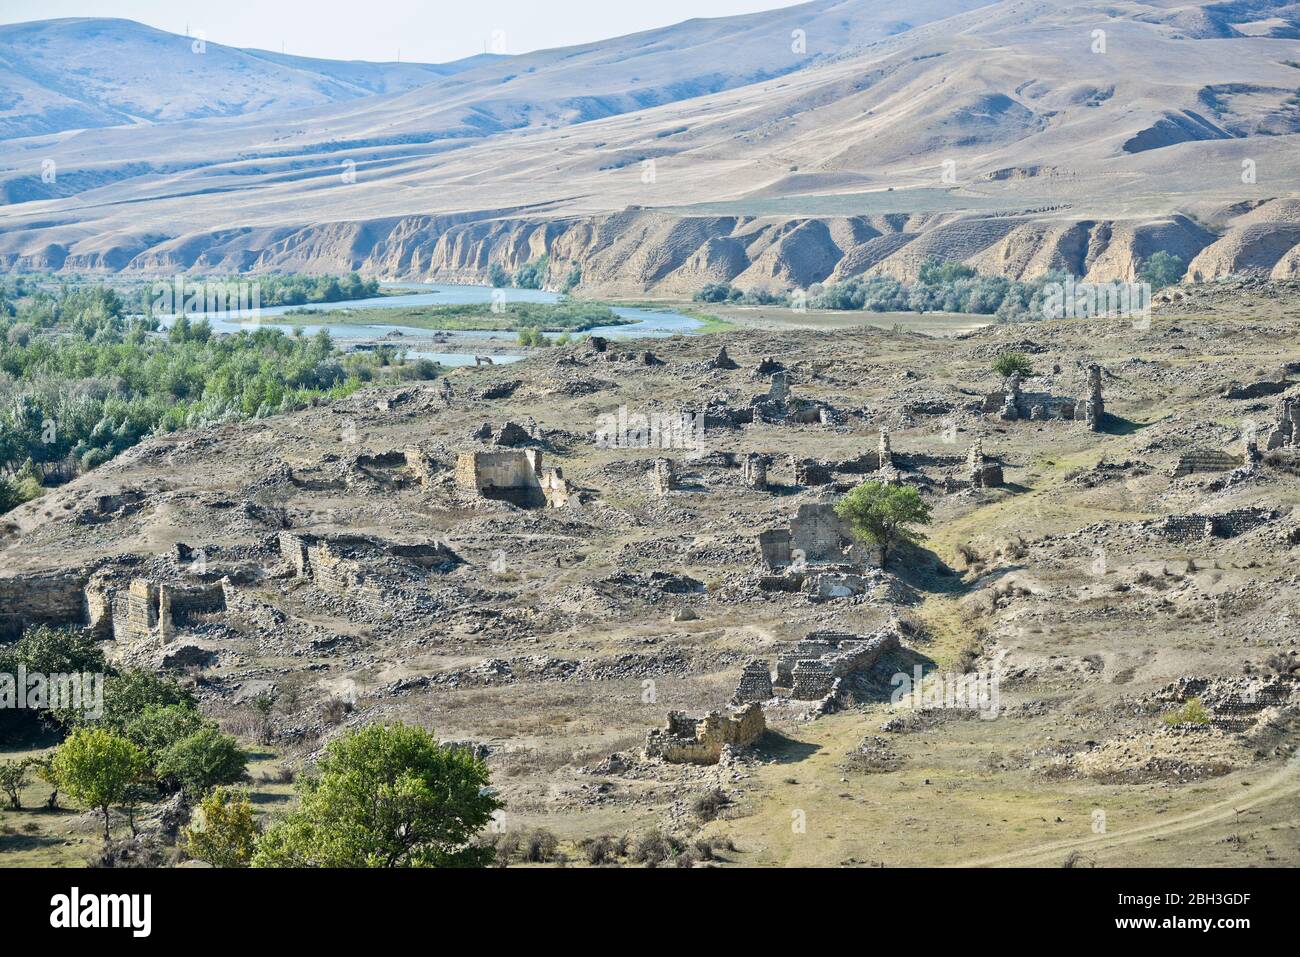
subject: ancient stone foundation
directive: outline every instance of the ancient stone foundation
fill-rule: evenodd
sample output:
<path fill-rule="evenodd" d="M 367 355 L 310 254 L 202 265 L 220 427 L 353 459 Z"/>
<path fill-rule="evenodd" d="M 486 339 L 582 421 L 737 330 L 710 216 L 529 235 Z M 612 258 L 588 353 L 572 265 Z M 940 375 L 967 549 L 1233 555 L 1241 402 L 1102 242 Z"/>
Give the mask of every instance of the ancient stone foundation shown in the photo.
<path fill-rule="evenodd" d="M 652 730 L 648 733 L 645 748 L 646 758 L 659 757 L 673 763 L 718 764 L 724 747 L 739 749 L 751 746 L 764 734 L 766 727 L 762 706 L 756 702 L 740 708 L 723 711 L 711 711 L 701 717 L 693 717 L 679 711 L 669 712 L 666 728 Z"/>

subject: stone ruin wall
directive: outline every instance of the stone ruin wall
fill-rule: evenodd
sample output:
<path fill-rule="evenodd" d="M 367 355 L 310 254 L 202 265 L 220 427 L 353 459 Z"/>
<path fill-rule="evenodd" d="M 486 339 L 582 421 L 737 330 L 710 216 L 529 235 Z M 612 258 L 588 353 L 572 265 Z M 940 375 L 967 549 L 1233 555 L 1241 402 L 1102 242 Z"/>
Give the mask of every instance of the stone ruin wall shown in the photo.
<path fill-rule="evenodd" d="M 17 639 L 27 627 L 35 625 L 63 626 L 68 625 L 85 625 L 91 620 L 87 600 L 88 576 L 75 570 L 0 578 L 0 640 Z"/>
<path fill-rule="evenodd" d="M 763 735 L 767 727 L 761 704 L 753 703 L 726 712 L 714 710 L 698 718 L 679 711 L 669 712 L 666 728 L 651 730 L 647 736 L 645 751 L 647 757 L 660 757 L 669 762 L 711 765 L 719 762 L 724 747 L 739 749 L 749 747 Z"/>
<path fill-rule="evenodd" d="M 1230 471 L 1245 464 L 1245 457 L 1217 450 L 1190 450 L 1180 456 L 1170 478 L 1177 478 L 1196 473 L 1218 473 Z"/>
<path fill-rule="evenodd" d="M 481 450 L 459 453 L 455 468 L 455 481 L 460 488 L 477 496 L 512 501 L 526 507 L 546 506 L 561 507 L 567 504 L 573 489 L 559 468 L 543 469 L 541 452 L 534 449 Z"/>
<path fill-rule="evenodd" d="M 1182 542 L 1196 541 L 1208 538 L 1232 538 L 1268 523 L 1277 517 L 1274 511 L 1266 509 L 1245 508 L 1213 515 L 1171 515 L 1156 523 L 1157 530 L 1167 538 Z"/>

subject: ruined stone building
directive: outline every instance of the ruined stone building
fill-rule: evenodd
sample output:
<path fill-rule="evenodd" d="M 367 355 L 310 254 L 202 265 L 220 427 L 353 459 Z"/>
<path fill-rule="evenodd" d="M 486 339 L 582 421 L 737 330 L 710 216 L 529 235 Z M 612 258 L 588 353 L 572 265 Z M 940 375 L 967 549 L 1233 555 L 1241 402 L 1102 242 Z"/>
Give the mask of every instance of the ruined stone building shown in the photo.
<path fill-rule="evenodd" d="M 755 453 L 748 453 L 743 461 L 743 480 L 745 485 L 756 490 L 766 490 L 768 486 L 767 481 L 767 468 L 768 462 L 765 456 Z"/>
<path fill-rule="evenodd" d="M 455 470 L 456 483 L 461 488 L 483 498 L 506 501 L 525 508 L 566 506 L 573 490 L 559 468 L 542 469 L 542 453 L 537 449 L 464 451 L 458 455 Z"/>
<path fill-rule="evenodd" d="M 650 472 L 650 480 L 653 493 L 658 496 L 663 496 L 677 488 L 677 479 L 673 460 L 666 458 L 658 458 L 653 461 Z"/>
<path fill-rule="evenodd" d="M 700 717 L 694 717 L 679 711 L 669 712 L 666 727 L 648 732 L 645 748 L 646 758 L 659 757 L 669 762 L 711 765 L 719 763 L 724 747 L 742 749 L 753 745 L 765 732 L 766 724 L 762 706 L 756 702 L 737 708 L 730 708 L 725 711 L 714 710 Z"/>
<path fill-rule="evenodd" d="M 752 659 L 745 666 L 732 699 L 734 704 L 784 698 L 800 701 L 822 701 L 839 695 L 842 681 L 853 675 L 867 673 L 885 654 L 900 647 L 898 626 L 892 624 L 868 636 L 832 631 L 816 631 L 779 649 L 774 677 L 762 660 Z"/>
<path fill-rule="evenodd" d="M 969 450 L 967 458 L 967 476 L 972 488 L 990 488 L 1002 486 L 1004 481 L 1002 466 L 997 462 L 984 454 L 981 439 L 976 439 Z"/>
<path fill-rule="evenodd" d="M 986 395 L 981 406 L 982 412 L 995 415 L 1003 421 L 1079 420 L 1085 422 L 1090 430 L 1099 431 L 1106 415 L 1102 393 L 1102 369 L 1095 364 L 1088 367 L 1085 394 L 1082 398 L 1059 397 L 1046 392 L 1027 393 L 1022 390 L 1022 376 L 1014 371 L 1005 381 L 1002 388 Z"/>
<path fill-rule="evenodd" d="M 790 521 L 789 527 L 764 531 L 757 537 L 764 566 L 776 571 L 783 570 L 795 565 L 843 564 L 849 561 L 849 551 L 852 541 L 847 528 L 830 503 L 803 503 Z"/>
<path fill-rule="evenodd" d="M 1288 398 L 1283 401 L 1278 421 L 1266 434 L 1264 440 L 1264 449 L 1271 450 L 1300 447 L 1300 400 Z"/>

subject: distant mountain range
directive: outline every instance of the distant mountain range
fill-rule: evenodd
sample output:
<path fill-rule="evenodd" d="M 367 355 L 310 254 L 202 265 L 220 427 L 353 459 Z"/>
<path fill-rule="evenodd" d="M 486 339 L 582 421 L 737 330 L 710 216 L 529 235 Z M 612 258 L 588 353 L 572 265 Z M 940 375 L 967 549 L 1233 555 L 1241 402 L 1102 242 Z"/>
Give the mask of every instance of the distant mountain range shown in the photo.
<path fill-rule="evenodd" d="M 442 65 L 321 60 L 230 47 L 195 37 L 181 37 L 128 20 L 84 18 L 0 25 L 0 139 L 83 129 L 294 109 L 404 91 L 495 59 L 486 55 Z"/>
<path fill-rule="evenodd" d="M 547 253 L 554 283 L 578 265 L 587 291 L 685 293 L 713 280 L 748 286 L 807 286 L 869 271 L 912 277 L 927 258 L 960 259 L 992 273 L 1024 278 L 1057 268 L 1096 278 L 1129 278 L 1156 248 L 1174 252 L 1200 277 L 1243 271 L 1300 275 L 1300 5 L 1260 0 L 1235 2 L 1010 0 L 819 0 L 749 16 L 700 20 L 592 44 L 510 57 L 476 57 L 448 65 L 341 63 L 207 45 L 198 55 L 187 39 L 121 20 L 65 20 L 0 27 L 0 265 L 10 268 L 147 271 L 357 268 L 379 276 L 480 282 L 493 261 L 512 267 Z"/>

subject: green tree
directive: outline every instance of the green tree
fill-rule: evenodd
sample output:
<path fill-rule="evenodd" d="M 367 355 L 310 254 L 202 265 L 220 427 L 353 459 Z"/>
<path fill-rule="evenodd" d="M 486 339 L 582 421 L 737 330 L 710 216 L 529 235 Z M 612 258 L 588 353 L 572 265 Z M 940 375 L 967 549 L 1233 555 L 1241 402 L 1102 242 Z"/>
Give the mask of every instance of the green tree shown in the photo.
<path fill-rule="evenodd" d="M 46 754 L 31 760 L 31 765 L 37 776 L 52 789 L 46 801 L 46 809 L 56 810 L 60 807 L 58 801 L 60 786 L 52 754 Z"/>
<path fill-rule="evenodd" d="M 491 286 L 498 289 L 509 287 L 511 283 L 509 274 L 500 263 L 494 263 L 489 267 L 488 276 L 488 281 Z"/>
<path fill-rule="evenodd" d="M 859 537 L 879 547 L 882 567 L 886 564 L 890 552 L 898 543 L 923 541 L 925 536 L 912 527 L 918 525 L 928 525 L 931 520 L 930 506 L 923 501 L 915 488 L 876 481 L 868 481 L 849 491 L 836 505 L 836 512 Z"/>
<path fill-rule="evenodd" d="M 12 810 L 22 810 L 21 790 L 25 783 L 29 763 L 25 760 L 8 760 L 0 764 L 0 788 L 8 797 Z"/>
<path fill-rule="evenodd" d="M 103 726 L 119 733 L 124 733 L 128 724 L 143 714 L 149 706 L 183 705 L 190 710 L 197 710 L 197 703 L 192 693 L 182 687 L 173 679 L 159 677 L 149 672 L 133 669 L 120 674 L 109 675 L 104 681 L 104 713 L 100 721 Z"/>
<path fill-rule="evenodd" d="M 261 830 L 254 818 L 252 806 L 246 795 L 224 787 L 217 787 L 196 806 L 193 824 L 183 830 L 184 849 L 192 857 L 222 868 L 249 867 Z"/>
<path fill-rule="evenodd" d="M 161 753 L 171 745 L 201 730 L 206 725 L 203 717 L 195 707 L 187 704 L 171 704 L 167 705 L 147 704 L 139 714 L 125 723 L 123 735 L 143 750 L 151 762 L 155 762 Z"/>
<path fill-rule="evenodd" d="M 155 774 L 164 781 L 174 782 L 182 788 L 188 798 L 197 799 L 217 785 L 231 784 L 244 779 L 247 773 L 247 754 L 240 748 L 234 738 L 220 732 L 215 726 L 207 725 L 188 736 L 167 746 L 159 755 L 154 766 Z"/>
<path fill-rule="evenodd" d="M 264 834 L 253 860 L 253 866 L 389 867 L 486 866 L 493 851 L 470 843 L 501 805 L 488 789 L 489 775 L 485 764 L 463 749 L 442 747 L 427 730 L 397 724 L 366 726 L 330 743 L 314 776 L 299 780 L 300 805 Z"/>
<path fill-rule="evenodd" d="M 1138 272 L 1139 280 L 1149 284 L 1155 291 L 1180 282 L 1187 268 L 1181 258 L 1166 251 L 1160 250 L 1150 256 L 1142 265 Z"/>
<path fill-rule="evenodd" d="M 74 731 L 57 749 L 54 759 L 55 772 L 64 791 L 79 803 L 103 813 L 105 843 L 111 839 L 110 808 L 123 802 L 132 786 L 147 773 L 147 761 L 142 751 L 127 739 L 98 728 L 81 728 Z"/>
<path fill-rule="evenodd" d="M 998 374 L 1005 378 L 1010 376 L 1014 373 L 1018 373 L 1023 377 L 1027 377 L 1033 374 L 1032 362 L 1024 353 L 1016 352 L 1006 352 L 1000 354 L 993 360 L 992 367 Z"/>

